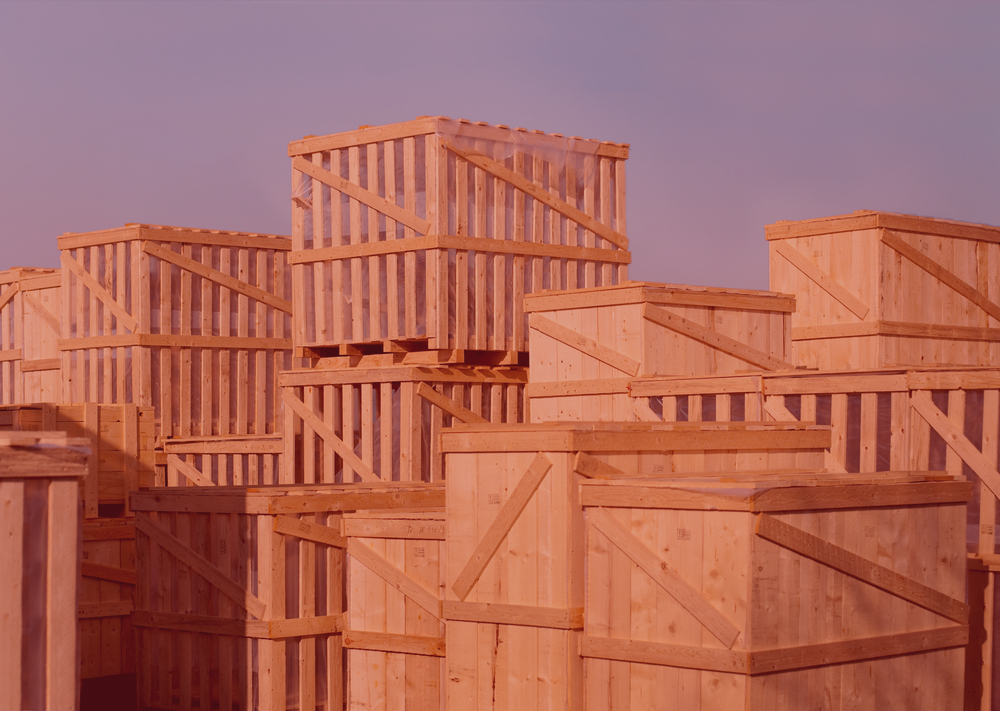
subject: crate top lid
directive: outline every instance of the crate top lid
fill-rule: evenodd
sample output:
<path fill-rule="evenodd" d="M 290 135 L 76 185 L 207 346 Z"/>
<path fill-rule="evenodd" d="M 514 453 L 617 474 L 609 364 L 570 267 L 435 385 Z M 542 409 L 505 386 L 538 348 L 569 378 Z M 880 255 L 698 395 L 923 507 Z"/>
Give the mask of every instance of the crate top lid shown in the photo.
<path fill-rule="evenodd" d="M 827 509 L 866 508 L 881 506 L 908 506 L 926 504 L 964 503 L 970 499 L 972 484 L 961 477 L 942 472 L 889 472 L 842 474 L 802 471 L 738 475 L 726 474 L 710 477 L 663 479 L 600 480 L 590 479 L 581 484 L 581 501 L 584 506 L 763 512 Z"/>
<path fill-rule="evenodd" d="M 788 422 L 691 422 L 645 423 L 574 422 L 556 423 L 497 425 L 459 425 L 441 430 L 442 452 L 642 452 L 715 451 L 750 451 L 824 449 L 829 447 L 831 440 L 831 428 L 810 423 Z"/>
<path fill-rule="evenodd" d="M 308 136 L 289 144 L 288 153 L 290 157 L 355 146 L 430 134 L 522 144 L 526 147 L 556 148 L 614 158 L 628 159 L 629 144 L 608 142 L 574 136 L 567 137 L 560 133 L 550 133 L 518 127 L 514 128 L 502 124 L 492 125 L 486 122 L 475 122 L 464 119 L 453 119 L 443 116 L 422 116 L 410 121 L 378 126 L 361 126 L 355 130 L 322 136 Z"/>
<path fill-rule="evenodd" d="M 627 281 L 617 285 L 568 290 L 544 290 L 524 296 L 525 312 L 536 312 L 644 303 L 768 311 L 791 313 L 795 311 L 795 299 L 793 295 L 774 292 L 635 281 Z"/>
<path fill-rule="evenodd" d="M 87 472 L 87 465 L 91 450 L 91 441 L 86 438 L 70 437 L 64 432 L 38 432 L 0 431 L 0 478 L 50 478 L 83 477 Z"/>
<path fill-rule="evenodd" d="M 848 215 L 810 219 L 798 221 L 779 221 L 765 227 L 766 240 L 775 240 L 848 232 L 881 228 L 950 237 L 999 242 L 1000 238 L 1000 227 L 990 225 L 877 211 L 860 210 Z"/>
<path fill-rule="evenodd" d="M 181 243 L 220 246 L 226 246 L 291 251 L 291 237 L 269 234 L 157 225 L 138 223 L 127 223 L 123 226 L 104 230 L 77 233 L 67 232 L 58 238 L 58 247 L 62 250 L 140 240 L 163 243 Z"/>

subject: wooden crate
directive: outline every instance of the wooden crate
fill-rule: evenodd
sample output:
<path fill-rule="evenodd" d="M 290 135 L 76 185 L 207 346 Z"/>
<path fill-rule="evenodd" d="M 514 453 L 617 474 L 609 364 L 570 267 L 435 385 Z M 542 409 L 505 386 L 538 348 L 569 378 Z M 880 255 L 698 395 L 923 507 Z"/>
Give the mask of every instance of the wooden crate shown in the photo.
<path fill-rule="evenodd" d="M 61 356 L 64 401 L 74 402 L 130 403 L 154 407 L 161 437 L 275 433 L 281 429 L 280 405 L 275 396 L 276 373 L 290 367 L 291 289 L 287 254 L 291 241 L 279 236 L 131 224 L 119 229 L 60 236 L 63 283 Z"/>
<path fill-rule="evenodd" d="M 282 434 L 267 435 L 239 435 L 166 439 L 162 441 L 157 451 L 156 486 L 251 486 L 290 483 L 290 469 L 287 480 L 282 460 L 283 446 Z"/>
<path fill-rule="evenodd" d="M 587 709 L 647 708 L 658 702 L 668 708 L 711 710 L 751 709 L 796 711 L 809 708 L 856 710 L 961 709 L 965 644 L 969 639 L 964 540 L 965 504 L 972 490 L 969 482 L 931 480 L 905 473 L 797 482 L 717 483 L 676 481 L 583 483 L 579 496 L 587 518 L 587 600 L 583 641 Z"/>
<path fill-rule="evenodd" d="M 970 638 L 966 653 L 964 710 L 969 711 L 992 711 L 1000 701 L 998 690 L 1000 686 L 1000 666 L 996 665 L 998 639 L 995 633 L 997 622 L 997 574 L 1000 570 L 1000 558 L 975 556 L 969 559 L 968 597 L 970 608 Z"/>
<path fill-rule="evenodd" d="M 0 568 L 11 577 L 0 588 L 0 687 L 0 710 L 13 711 L 24 709 L 78 709 L 79 664 L 76 625 L 76 610 L 79 597 L 81 524 L 80 481 L 88 473 L 89 441 L 67 437 L 65 433 L 26 433 L 2 432 L 0 440 Z"/>
<path fill-rule="evenodd" d="M 462 366 L 400 366 L 380 368 L 353 368 L 296 370 L 280 374 L 279 383 L 286 410 L 284 463 L 292 462 L 296 482 L 409 481 L 441 481 L 443 464 L 438 438 L 441 429 L 455 422 L 519 423 L 525 420 L 523 393 L 527 375 L 524 368 L 493 368 Z"/>
<path fill-rule="evenodd" d="M 343 641 L 347 665 L 347 708 L 352 711 L 382 708 L 409 709 L 444 709 L 445 669 L 444 657 L 445 631 L 441 606 L 445 581 L 445 516 L 443 510 L 434 512 L 364 512 L 345 514 L 342 523 L 347 542 L 347 596 Z"/>
<path fill-rule="evenodd" d="M 789 318 L 796 300 L 784 294 L 638 282 L 627 282 L 618 286 L 532 294 L 525 299 L 532 342 L 530 381 L 527 390 L 534 422 L 561 421 L 643 421 L 644 413 L 634 411 L 627 391 L 630 378 L 658 375 L 692 376 L 789 369 Z"/>
<path fill-rule="evenodd" d="M 135 673 L 135 640 L 130 616 L 134 606 L 136 573 L 135 530 L 134 517 L 85 520 L 83 526 L 82 561 L 81 569 L 82 579 L 78 617 L 78 631 L 81 646 L 80 671 L 82 679 Z"/>
<path fill-rule="evenodd" d="M 132 405 L 107 405 L 92 403 L 74 405 L 41 403 L 37 404 L 0 407 L 0 431 L 62 431 L 73 437 L 88 438 L 95 456 L 90 459 L 91 475 L 84 479 L 82 491 L 85 518 L 95 518 L 99 516 L 118 516 L 128 511 L 127 494 L 142 486 L 150 486 L 153 482 L 154 425 L 152 408 Z"/>
<path fill-rule="evenodd" d="M 343 550 L 346 544 L 340 529 L 340 517 L 346 510 L 442 507 L 445 492 L 440 484 L 380 484 L 342 485 L 153 489 L 133 494 L 137 536 L 137 599 L 132 621 L 138 632 L 138 673 L 139 706 L 144 709 L 257 709 L 261 711 L 343 708 L 342 630 L 343 626 Z"/>
<path fill-rule="evenodd" d="M 18 267 L 0 272 L 0 404 L 11 404 L 58 401 L 60 396 L 59 349 L 58 351 L 61 276 L 59 270 Z"/>
<path fill-rule="evenodd" d="M 798 307 L 792 318 L 793 359 L 796 365 L 825 369 L 862 369 L 902 365 L 992 365 L 1000 362 L 1000 227 L 860 210 L 851 215 L 769 225 L 765 230 L 770 247 L 770 288 L 795 295 Z"/>
<path fill-rule="evenodd" d="M 359 343 L 384 349 L 405 348 L 527 351 L 527 335 L 522 296 L 547 288 L 612 285 L 625 279 L 630 256 L 625 225 L 625 164 L 629 146 L 437 117 L 422 117 L 412 121 L 291 142 L 293 205 L 294 342 L 299 354 L 344 354 Z"/>
<path fill-rule="evenodd" d="M 447 585 L 443 611 L 446 619 L 447 703 L 449 709 L 527 708 L 578 709 L 583 708 L 583 665 L 578 652 L 583 620 L 584 592 L 584 523 L 577 486 L 587 477 L 661 477 L 673 469 L 695 476 L 722 466 L 715 458 L 733 457 L 747 469 L 809 469 L 828 440 L 829 429 L 781 425 L 749 427 L 736 424 L 694 427 L 683 424 L 600 424 L 492 426 L 464 425 L 443 431 L 447 495 Z"/>

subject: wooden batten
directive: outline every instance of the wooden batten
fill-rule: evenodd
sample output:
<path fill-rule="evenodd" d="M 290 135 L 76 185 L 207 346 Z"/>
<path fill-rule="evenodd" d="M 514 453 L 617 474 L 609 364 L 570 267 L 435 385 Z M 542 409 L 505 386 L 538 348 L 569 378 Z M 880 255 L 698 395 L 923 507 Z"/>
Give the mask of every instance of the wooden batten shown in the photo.
<path fill-rule="evenodd" d="M 0 404 L 15 404 L 58 401 L 60 397 L 60 368 L 58 342 L 60 335 L 59 319 L 61 311 L 61 273 L 55 269 L 19 267 L 0 272 Z"/>
<path fill-rule="evenodd" d="M 996 277 L 1000 256 L 1000 227 L 877 212 L 859 211 L 852 215 L 770 225 L 765 229 L 770 248 L 770 288 L 794 294 L 800 306 L 791 318 L 792 359 L 797 366 L 826 369 L 864 369 L 888 366 L 963 365 L 992 365 L 998 362 L 1000 335 L 1000 280 Z"/>
<path fill-rule="evenodd" d="M 154 408 L 160 437 L 179 437 L 220 435 L 273 434 L 280 431 L 281 409 L 273 388 L 277 373 L 291 366 L 291 275 L 287 260 L 290 242 L 286 237 L 135 224 L 116 229 L 82 234 L 66 234 L 59 238 L 64 286 L 58 346 L 62 377 L 62 401 L 131 404 Z"/>
<path fill-rule="evenodd" d="M 284 459 L 290 477 L 293 472 L 298 483 L 349 483 L 353 481 L 441 481 L 444 472 L 439 442 L 441 429 L 455 423 L 466 422 L 521 423 L 526 418 L 523 396 L 527 373 L 525 368 L 493 368 L 456 365 L 452 366 L 312 369 L 288 371 L 279 376 L 279 387 L 285 408 Z"/>
<path fill-rule="evenodd" d="M 156 453 L 156 485 L 169 487 L 186 486 L 243 486 L 272 485 L 289 483 L 290 473 L 283 469 L 282 455 L 285 450 L 281 433 L 270 435 L 238 435 L 203 437 L 173 438 L 161 441 Z"/>
<path fill-rule="evenodd" d="M 629 378 L 660 375 L 687 376 L 725 375 L 789 369 L 789 317 L 795 306 L 794 298 L 784 294 L 627 281 L 616 286 L 535 293 L 525 298 L 533 341 L 528 394 L 535 423 L 558 420 L 644 421 L 650 414 L 636 410 L 629 396 Z"/>
<path fill-rule="evenodd" d="M 346 346 L 362 346 L 366 353 L 390 353 L 387 344 L 406 344 L 406 350 L 462 350 L 515 354 L 528 351 L 522 296 L 548 288 L 608 285 L 624 281 L 630 257 L 625 231 L 625 146 L 436 117 L 293 142 L 288 148 L 292 163 L 294 343 L 305 352 L 333 356 Z"/>

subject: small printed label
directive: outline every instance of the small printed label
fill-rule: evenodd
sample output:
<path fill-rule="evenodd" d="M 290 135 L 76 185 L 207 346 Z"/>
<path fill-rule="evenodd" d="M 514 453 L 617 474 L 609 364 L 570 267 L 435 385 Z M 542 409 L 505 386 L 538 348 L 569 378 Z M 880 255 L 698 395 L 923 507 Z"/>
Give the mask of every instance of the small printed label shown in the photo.
<path fill-rule="evenodd" d="M 488 505 L 499 505 L 501 502 L 501 498 L 499 493 L 492 493 L 488 495 Z"/>
<path fill-rule="evenodd" d="M 220 555 L 226 555 L 227 551 L 226 539 L 219 539 L 219 551 Z"/>
<path fill-rule="evenodd" d="M 654 463 L 653 468 L 654 473 L 661 473 L 665 472 L 665 465 L 663 464 L 655 464 Z"/>
<path fill-rule="evenodd" d="M 994 532 L 994 524 L 981 524 L 981 533 L 987 535 L 992 535 Z"/>
<path fill-rule="evenodd" d="M 421 558 L 425 557 L 425 547 L 415 547 L 414 550 L 414 557 Z"/>
<path fill-rule="evenodd" d="M 876 537 L 876 526 L 864 526 L 864 538 L 872 538 Z"/>
<path fill-rule="evenodd" d="M 82 559 L 84 560 L 88 560 L 89 558 L 89 552 L 87 551 L 83 551 L 82 554 Z"/>
<path fill-rule="evenodd" d="M 687 541 L 691 539 L 691 533 L 690 529 L 682 528 L 677 528 L 677 540 Z"/>

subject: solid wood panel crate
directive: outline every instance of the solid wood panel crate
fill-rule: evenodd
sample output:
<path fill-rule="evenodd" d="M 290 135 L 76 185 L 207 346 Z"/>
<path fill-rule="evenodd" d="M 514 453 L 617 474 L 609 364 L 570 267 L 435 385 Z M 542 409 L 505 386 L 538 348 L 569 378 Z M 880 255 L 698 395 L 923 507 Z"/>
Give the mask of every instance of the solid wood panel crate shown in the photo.
<path fill-rule="evenodd" d="M 535 422 L 578 420 L 642 421 L 644 415 L 633 410 L 627 393 L 629 378 L 659 375 L 692 376 L 789 369 L 789 316 L 795 308 L 795 299 L 785 294 L 639 282 L 628 282 L 612 287 L 532 294 L 524 299 L 533 343 L 528 396 L 532 402 L 532 417 Z"/>
<path fill-rule="evenodd" d="M 341 534 L 340 517 L 346 510 L 443 507 L 444 493 L 441 484 L 377 484 L 353 485 L 187 488 L 146 490 L 133 495 L 137 535 L 137 598 L 132 620 L 138 631 L 138 684 L 140 708 L 177 709 L 342 709 L 343 703 L 342 629 L 345 540 Z"/>
<path fill-rule="evenodd" d="M 525 420 L 523 396 L 527 373 L 525 368 L 437 367 L 403 367 L 294 370 L 280 374 L 279 383 L 285 407 L 285 462 L 299 482 L 406 481 L 441 481 L 442 461 L 438 437 L 441 429 L 455 422 L 519 423 Z"/>
<path fill-rule="evenodd" d="M 444 709 L 445 631 L 441 606 L 445 581 L 445 514 L 441 512 L 364 512 L 345 514 L 342 523 L 347 542 L 347 597 L 343 641 L 347 665 L 347 708 L 352 711 L 377 708 L 416 709 Z"/>
<path fill-rule="evenodd" d="M 116 516 L 128 510 L 127 494 L 143 486 L 151 486 L 153 481 L 154 425 L 152 408 L 132 405 L 106 405 L 93 403 L 74 405 L 41 403 L 37 404 L 0 407 L 0 431 L 62 431 L 73 437 L 89 438 L 94 456 L 90 459 L 91 474 L 81 483 L 85 517 Z"/>
<path fill-rule="evenodd" d="M 625 225 L 625 164 L 629 146 L 437 117 L 422 117 L 412 121 L 291 142 L 293 203 L 294 338 L 296 347 L 321 355 L 335 355 L 331 348 L 360 344 L 412 348 L 514 351 L 528 350 L 522 296 L 547 288 L 612 285 L 625 279 L 630 256 Z"/>
<path fill-rule="evenodd" d="M 770 288 L 795 295 L 799 306 L 792 318 L 793 357 L 797 365 L 825 369 L 861 369 L 901 365 L 988 365 L 1000 363 L 1000 227 L 861 210 L 851 215 L 794 222 L 779 222 L 765 228 L 770 247 Z"/>
<path fill-rule="evenodd" d="M 0 590 L 0 710 L 13 711 L 24 709 L 78 709 L 78 682 L 79 676 L 76 613 L 79 596 L 81 530 L 80 481 L 88 473 L 89 441 L 67 437 L 65 433 L 24 433 L 4 432 L 0 436 L 0 565 L 8 578 Z"/>
<path fill-rule="evenodd" d="M 252 486 L 291 483 L 286 477 L 282 462 L 283 438 L 281 433 L 269 435 L 238 435 L 203 437 L 175 438 L 163 440 L 157 451 L 156 486 Z"/>
<path fill-rule="evenodd" d="M 969 637 L 964 540 L 965 506 L 972 484 L 962 481 L 927 481 L 905 474 L 837 481 L 719 483 L 716 491 L 704 482 L 585 482 L 579 493 L 587 518 L 587 598 L 582 653 L 586 660 L 586 709 L 646 708 L 658 702 L 666 708 L 799 710 L 809 708 L 856 710 L 961 709 L 965 644 Z"/>
<path fill-rule="evenodd" d="M 61 275 L 58 269 L 16 267 L 0 273 L 0 404 L 56 401 L 60 399 L 60 366 L 58 349 Z"/>
<path fill-rule="evenodd" d="M 819 428 L 703 426 L 600 423 L 596 425 L 461 426 L 444 431 L 441 437 L 445 454 L 447 498 L 447 586 L 443 612 L 446 619 L 447 703 L 449 709 L 525 708 L 582 709 L 584 684 L 582 660 L 578 653 L 584 606 L 584 523 L 577 487 L 587 477 L 658 477 L 676 467 L 694 476 L 714 466 L 706 452 L 739 458 L 746 469 L 766 466 L 769 453 L 776 457 L 770 467 L 796 468 L 795 449 L 813 458 L 828 439 L 830 431 Z"/>
<path fill-rule="evenodd" d="M 135 640 L 130 616 L 134 606 L 136 572 L 135 527 L 133 517 L 84 520 L 83 527 L 82 560 L 82 581 L 78 613 L 80 642 L 81 646 L 80 669 L 82 679 L 135 673 Z"/>
<path fill-rule="evenodd" d="M 291 240 L 279 236 L 131 224 L 121 228 L 59 237 L 64 287 L 61 348 L 64 399 L 73 402 L 131 403 L 154 407 L 161 436 L 271 434 L 280 430 L 280 406 L 275 397 L 274 384 L 277 372 L 290 367 L 291 289 L 287 255 Z"/>

